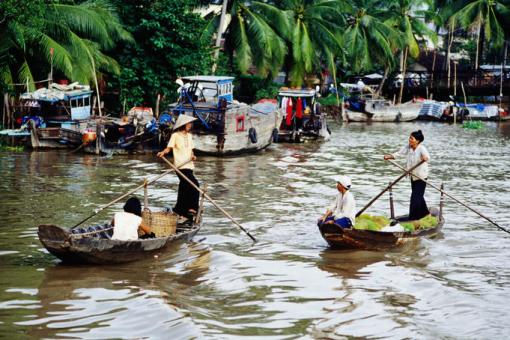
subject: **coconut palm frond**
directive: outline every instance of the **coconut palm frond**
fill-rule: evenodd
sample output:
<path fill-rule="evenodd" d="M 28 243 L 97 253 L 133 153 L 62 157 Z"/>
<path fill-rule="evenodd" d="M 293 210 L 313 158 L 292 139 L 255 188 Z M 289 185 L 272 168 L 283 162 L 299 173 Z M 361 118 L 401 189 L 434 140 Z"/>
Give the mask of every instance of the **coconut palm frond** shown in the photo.
<path fill-rule="evenodd" d="M 28 87 L 27 92 L 34 91 L 35 89 L 34 79 L 32 73 L 32 72 L 28 63 L 25 59 L 22 64 L 20 66 L 17 73 L 17 78 L 20 83 L 23 83 L 28 82 Z"/>

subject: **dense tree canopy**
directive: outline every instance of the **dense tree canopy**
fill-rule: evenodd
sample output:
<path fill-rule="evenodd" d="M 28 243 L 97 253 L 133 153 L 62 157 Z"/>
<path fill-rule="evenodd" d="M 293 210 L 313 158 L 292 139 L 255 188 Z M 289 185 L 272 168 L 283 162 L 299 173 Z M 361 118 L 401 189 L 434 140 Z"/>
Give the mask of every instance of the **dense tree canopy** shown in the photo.
<path fill-rule="evenodd" d="M 506 0 L 294 0 L 271 1 L 225 0 L 228 16 L 219 68 L 215 73 L 246 74 L 256 72 L 258 76 L 270 80 L 280 71 L 285 70 L 291 84 L 300 86 L 307 77 L 320 75 L 326 69 L 335 74 L 341 69 L 343 73 L 397 70 L 402 54 L 414 58 L 424 49 L 426 40 L 436 43 L 437 32 L 451 32 L 443 38 L 450 43 L 454 34 L 463 34 L 469 44 L 476 47 L 476 60 L 471 64 L 478 64 L 481 50 L 491 51 L 492 56 L 508 42 L 510 31 L 510 2 Z M 217 31 L 220 18 L 219 12 L 213 12 L 203 18 L 195 11 L 211 2 L 203 0 L 26 0 L 2 0 L 0 4 L 0 82 L 4 89 L 13 83 L 24 83 L 46 78 L 52 62 L 55 72 L 74 81 L 90 83 L 93 78 L 92 64 L 96 64 L 96 75 L 106 80 L 112 92 L 119 93 L 117 102 L 132 105 L 154 104 L 158 93 L 168 100 L 176 98 L 176 77 L 197 74 L 210 74 L 213 61 L 213 39 Z"/>

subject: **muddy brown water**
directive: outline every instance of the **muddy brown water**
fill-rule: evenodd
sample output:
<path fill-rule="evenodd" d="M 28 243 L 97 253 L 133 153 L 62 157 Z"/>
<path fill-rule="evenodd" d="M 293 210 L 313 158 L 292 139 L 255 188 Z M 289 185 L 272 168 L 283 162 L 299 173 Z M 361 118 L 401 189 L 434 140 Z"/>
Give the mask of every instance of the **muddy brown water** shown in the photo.
<path fill-rule="evenodd" d="M 165 164 L 150 156 L 100 157 L 67 153 L 63 151 L 0 153 L 0 338 L 77 338 L 90 339 L 123 338 L 183 339 L 196 338 L 257 338 L 280 339 L 305 338 L 433 338 L 492 339 L 509 337 L 510 287 L 510 236 L 448 199 L 445 208 L 446 223 L 441 237 L 389 252 L 339 251 L 329 249 L 317 230 L 316 220 L 334 198 L 334 175 L 349 174 L 353 182 L 352 190 L 359 208 L 399 174 L 399 170 L 382 161 L 382 153 L 396 150 L 406 143 L 409 132 L 421 128 L 432 159 L 430 180 L 436 184 L 445 183 L 446 190 L 506 227 L 510 227 L 510 186 L 508 182 L 510 163 L 510 125 L 487 123 L 483 130 L 466 130 L 454 125 L 418 122 L 399 124 L 364 124 L 332 125 L 332 139 L 322 144 L 274 145 L 260 154 L 233 158 L 200 158 L 195 173 L 201 183 L 208 182 L 210 195 L 260 241 L 255 244 L 210 204 L 206 204 L 203 227 L 192 243 L 176 245 L 159 258 L 120 266 L 66 266 L 47 253 L 37 239 L 36 226 L 43 223 L 72 226 L 97 208 L 165 169 Z M 149 201 L 152 208 L 168 207 L 175 202 L 177 178 L 171 174 L 149 190 Z M 410 184 L 405 180 L 395 186 L 396 213 L 406 213 L 410 191 Z M 388 202 L 385 196 L 367 212 L 388 213 Z M 439 194 L 429 187 L 425 195 L 430 206 L 438 205 Z M 105 221 L 123 204 L 119 203 L 90 222 Z"/>

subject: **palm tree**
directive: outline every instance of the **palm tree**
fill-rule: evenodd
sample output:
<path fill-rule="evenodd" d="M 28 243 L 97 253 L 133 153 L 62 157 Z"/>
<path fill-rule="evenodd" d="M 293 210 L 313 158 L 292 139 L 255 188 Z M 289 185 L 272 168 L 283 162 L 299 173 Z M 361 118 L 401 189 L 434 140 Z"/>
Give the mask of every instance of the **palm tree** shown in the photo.
<path fill-rule="evenodd" d="M 402 34 L 383 21 L 388 17 L 387 7 L 375 1 L 367 0 L 353 0 L 353 8 L 347 21 L 348 25 L 343 35 L 343 40 L 348 56 L 348 60 L 354 72 L 358 72 L 364 69 L 371 69 L 377 64 L 382 65 L 385 69 L 385 74 L 395 66 L 395 54 L 399 47 L 403 46 Z"/>
<path fill-rule="evenodd" d="M 94 63 L 100 70 L 116 73 L 120 70 L 117 62 L 103 53 L 113 48 L 118 41 L 128 41 L 133 40 L 128 32 L 123 29 L 113 9 L 105 0 L 99 2 L 89 1 L 76 5 L 72 5 L 64 3 L 49 3 L 44 6 L 43 16 L 39 18 L 40 26 L 30 26 L 14 18 L 10 20 L 1 28 L 0 45 L 0 79 L 5 85 L 16 81 L 24 83 L 28 80 L 30 86 L 29 90 L 33 89 L 34 73 L 37 72 L 39 76 L 50 69 L 50 65 L 71 79 L 85 83 L 89 83 L 95 78 Z"/>
<path fill-rule="evenodd" d="M 349 10 L 350 6 L 346 1 L 338 0 L 284 0 L 280 5 L 287 22 L 279 25 L 275 28 L 287 42 L 290 52 L 287 59 L 286 68 L 290 75 L 291 85 L 301 86 L 305 76 L 319 70 L 325 65 L 334 76 L 336 72 L 336 60 L 343 57 L 343 51 L 340 33 L 345 25 L 345 10 Z"/>
<path fill-rule="evenodd" d="M 287 51 L 284 41 L 275 31 L 272 26 L 284 25 L 283 17 L 276 7 L 262 2 L 252 1 L 232 0 L 227 2 L 226 7 L 226 11 L 230 16 L 230 21 L 225 30 L 225 50 L 234 61 L 238 69 L 242 73 L 247 73 L 251 65 L 255 65 L 259 73 L 264 76 L 278 72 L 284 60 L 285 55 Z M 209 18 L 209 23 L 204 33 L 203 38 L 210 39 L 213 33 L 217 32 L 220 22 L 220 18 L 217 14 Z M 221 32 L 218 32 L 218 39 Z M 272 20 L 271 24 L 268 20 Z"/>
<path fill-rule="evenodd" d="M 408 55 L 414 58 L 418 57 L 420 50 L 417 37 L 422 38 L 429 37 L 436 45 L 437 41 L 437 37 L 434 31 L 427 27 L 425 19 L 431 16 L 431 8 L 432 4 L 419 0 L 394 0 L 388 4 L 387 10 L 392 16 L 384 22 L 402 33 L 404 49 L 402 52 L 401 63 L 401 70 L 404 81 Z M 402 80 L 398 102 L 400 103 L 402 99 L 403 90 L 405 82 Z"/>
<path fill-rule="evenodd" d="M 475 69 L 478 69 L 480 50 L 483 49 L 483 42 L 480 43 L 482 34 L 489 41 L 497 48 L 502 47 L 505 41 L 504 20 L 510 16 L 510 10 L 508 6 L 505 2 L 496 0 L 474 0 L 472 1 L 467 1 L 464 7 L 459 11 L 453 14 L 449 20 L 452 25 L 458 24 L 462 28 L 471 30 L 476 32 L 477 39 L 477 43 L 475 61 Z"/>

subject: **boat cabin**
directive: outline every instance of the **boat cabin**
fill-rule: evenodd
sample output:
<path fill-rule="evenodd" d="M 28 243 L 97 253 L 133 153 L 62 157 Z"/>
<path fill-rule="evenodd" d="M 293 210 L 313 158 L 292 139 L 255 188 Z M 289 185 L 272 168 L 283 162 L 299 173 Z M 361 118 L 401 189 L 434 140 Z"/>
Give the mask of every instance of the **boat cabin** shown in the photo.
<path fill-rule="evenodd" d="M 225 112 L 232 107 L 234 103 L 233 94 L 233 83 L 234 77 L 222 76 L 191 76 L 181 78 L 178 82 L 181 86 L 179 89 L 179 99 L 177 103 L 170 106 L 169 109 L 172 115 L 176 117 L 181 114 L 187 114 L 197 117 L 202 126 L 193 128 L 204 129 L 209 132 L 220 133 L 224 133 L 225 117 Z"/>
<path fill-rule="evenodd" d="M 73 121 L 77 121 L 89 119 L 91 114 L 91 96 L 93 92 L 90 90 L 90 86 L 74 83 L 69 85 L 50 84 L 48 88 L 42 88 L 32 92 L 25 93 L 21 95 L 22 122 L 24 123 L 30 119 L 35 119 L 39 126 L 37 127 L 56 126 L 67 125 Z"/>

